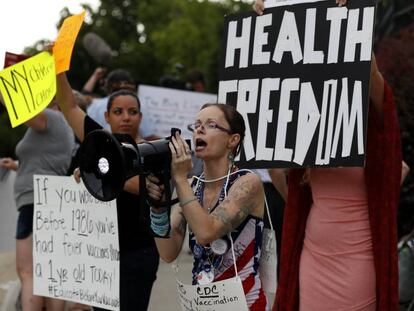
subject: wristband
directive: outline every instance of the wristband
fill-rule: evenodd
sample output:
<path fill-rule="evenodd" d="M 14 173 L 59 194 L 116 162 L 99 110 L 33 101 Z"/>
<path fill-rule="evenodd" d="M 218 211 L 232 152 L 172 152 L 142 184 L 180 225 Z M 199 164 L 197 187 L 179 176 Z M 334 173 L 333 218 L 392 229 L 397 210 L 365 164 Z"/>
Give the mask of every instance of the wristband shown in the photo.
<path fill-rule="evenodd" d="M 193 196 L 192 198 L 185 200 L 181 201 L 183 202 L 180 201 L 179 206 L 181 207 L 185 207 L 183 206 L 187 205 L 192 202 L 197 200 L 197 197 Z"/>
<path fill-rule="evenodd" d="M 161 237 L 165 237 L 168 233 L 170 228 L 168 213 L 168 211 L 166 210 L 160 213 L 154 213 L 151 208 L 150 210 L 151 228 L 153 232 L 157 235 Z"/>

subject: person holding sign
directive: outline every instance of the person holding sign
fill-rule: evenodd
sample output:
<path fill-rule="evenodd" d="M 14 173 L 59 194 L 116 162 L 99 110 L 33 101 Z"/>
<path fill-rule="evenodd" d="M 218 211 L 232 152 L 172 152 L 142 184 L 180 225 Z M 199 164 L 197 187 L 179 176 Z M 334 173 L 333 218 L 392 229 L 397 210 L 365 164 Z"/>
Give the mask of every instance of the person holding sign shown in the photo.
<path fill-rule="evenodd" d="M 155 280 L 159 262 L 159 256 L 148 224 L 144 222 L 148 210 L 148 206 L 140 206 L 139 187 L 139 176 L 135 176 L 125 182 L 124 190 L 117 199 L 117 207 L 120 251 L 120 304 L 121 310 L 147 310 L 153 284 Z M 120 90 L 109 95 L 105 118 L 110 127 L 112 133 L 128 134 L 138 143 L 143 141 L 137 134 L 142 116 L 140 109 L 140 102 L 135 93 L 127 90 Z M 102 127 L 87 115 L 77 104 L 70 85 L 65 73 L 57 75 L 57 98 L 62 111 L 78 139 L 82 142 L 87 134 Z"/>
<path fill-rule="evenodd" d="M 192 169 L 191 153 L 185 140 L 177 133 L 172 139 L 170 146 L 172 155 L 171 174 L 176 186 L 180 205 L 172 209 L 169 223 L 168 211 L 164 208 L 151 207 L 151 227 L 155 234 L 164 238 L 156 238 L 157 247 L 163 260 L 170 262 L 176 259 L 182 247 L 187 223 L 190 229 L 189 237 L 191 250 L 194 256 L 193 285 L 202 286 L 214 282 L 227 281 L 231 283 L 239 277 L 241 279 L 240 290 L 242 297 L 236 299 L 245 299 L 250 310 L 267 310 L 267 301 L 260 280 L 258 271 L 263 225 L 264 201 L 264 191 L 260 177 L 247 170 L 239 170 L 234 164 L 233 160 L 241 148 L 245 132 L 245 126 L 243 118 L 232 106 L 221 104 L 206 104 L 201 108 L 194 123 L 187 127 L 192 130 L 196 156 L 203 160 L 203 173 L 190 184 L 187 179 L 187 175 Z M 157 177 L 149 176 L 147 186 L 149 195 L 155 200 L 161 200 L 164 187 L 157 185 Z M 220 302 L 209 300 L 205 304 L 215 304 Z"/>
<path fill-rule="evenodd" d="M 55 99 L 47 108 L 25 123 L 29 128 L 16 147 L 16 152 L 19 162 L 9 158 L 0 159 L 0 167 L 17 171 L 14 187 L 14 193 L 17 207 L 19 212 L 16 236 L 16 266 L 18 275 L 21 282 L 21 303 L 23 311 L 32 311 L 41 310 L 45 307 L 49 310 L 64 310 L 64 301 L 33 295 L 33 259 L 32 255 L 33 247 L 38 247 L 33 241 L 33 221 L 34 207 L 33 174 L 58 175 L 65 176 L 70 164 L 75 142 L 73 132 L 59 111 Z"/>
<path fill-rule="evenodd" d="M 367 136 L 365 167 L 292 169 L 289 173 L 289 187 L 284 222 L 279 284 L 275 302 L 274 310 L 292 311 L 301 310 L 365 310 L 398 310 L 397 228 L 396 223 L 396 214 L 400 189 L 402 160 L 399 128 L 391 89 L 384 80 L 372 55 L 370 82 L 370 101 Z M 255 8 L 263 3 L 258 0 Z M 336 1 L 340 4 L 346 4 L 346 1 Z"/>

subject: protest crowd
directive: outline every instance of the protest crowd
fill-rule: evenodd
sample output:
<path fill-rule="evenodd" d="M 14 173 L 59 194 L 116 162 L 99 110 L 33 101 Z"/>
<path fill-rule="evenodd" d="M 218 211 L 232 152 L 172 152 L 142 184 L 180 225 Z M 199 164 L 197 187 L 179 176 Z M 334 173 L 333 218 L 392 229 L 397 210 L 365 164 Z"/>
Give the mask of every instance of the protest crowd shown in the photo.
<path fill-rule="evenodd" d="M 352 29 L 352 21 L 347 24 L 345 43 L 340 43 L 341 21 L 347 18 L 347 0 L 330 0 L 321 5 L 329 25 L 329 53 L 315 50 L 313 39 L 321 24 L 315 22 L 317 9 L 307 3 L 306 23 L 287 10 L 272 11 L 279 18 L 274 20 L 262 0 L 255 0 L 251 16 L 228 19 L 226 55 L 217 97 L 207 94 L 203 72 L 194 68 L 189 71 L 185 82 L 164 75 L 154 92 L 180 92 L 208 100 L 197 104 L 197 110 L 192 116 L 173 116 L 179 120 L 168 119 L 168 113 L 178 107 L 151 106 L 145 91 L 149 87 L 140 85 L 127 69 L 97 66 L 80 90 L 73 89 L 65 69 L 52 74 L 56 85 L 55 97 L 43 110 L 23 122 L 29 128 L 16 147 L 16 158 L 0 157 L 0 169 L 16 171 L 13 194 L 18 212 L 16 238 L 16 269 L 21 285 L 15 308 L 22 311 L 52 310 L 147 310 L 161 260 L 173 264 L 184 250 L 192 257 L 191 285 L 177 280 L 177 300 L 183 310 L 366 311 L 401 311 L 401 286 L 398 267 L 399 257 L 396 214 L 401 186 L 410 169 L 403 159 L 399 125 L 392 89 L 382 75 L 372 49 L 373 7 L 367 2 L 363 17 L 353 17 L 358 27 L 358 18 L 365 20 L 362 29 Z M 259 66 L 253 73 L 284 63 L 303 63 L 305 70 L 278 76 L 256 78 L 245 68 Z M 186 127 L 163 136 L 153 115 L 167 114 L 164 127 L 188 120 Z M 348 72 L 319 80 L 313 76 L 341 62 L 348 62 Z M 10 94 L 0 84 L 1 102 L 9 109 Z M 44 49 L 45 57 L 54 56 L 59 46 L 57 41 Z M 280 34 L 272 39 L 265 29 L 277 24 Z M 306 24 L 303 52 L 297 29 Z M 278 101 L 277 114 L 272 116 L 269 102 Z M 338 111 L 328 108 L 338 98 Z M 97 87 L 105 90 L 105 97 L 97 96 Z M 414 310 L 414 294 L 406 310 Z M 77 259 L 89 255 L 87 264 Z M 272 52 L 264 52 L 269 40 Z"/>

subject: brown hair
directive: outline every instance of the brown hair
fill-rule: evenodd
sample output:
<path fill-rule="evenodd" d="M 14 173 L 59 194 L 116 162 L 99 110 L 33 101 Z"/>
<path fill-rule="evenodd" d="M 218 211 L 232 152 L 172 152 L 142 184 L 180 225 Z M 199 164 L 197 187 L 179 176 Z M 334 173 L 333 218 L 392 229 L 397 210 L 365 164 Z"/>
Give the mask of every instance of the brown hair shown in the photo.
<path fill-rule="evenodd" d="M 240 140 L 234 152 L 233 152 L 235 157 L 240 151 L 245 135 L 245 129 L 246 129 L 244 120 L 242 115 L 232 106 L 226 104 L 218 103 L 207 103 L 202 106 L 200 110 L 202 110 L 208 107 L 216 107 L 220 109 L 223 113 L 227 122 L 229 123 L 231 134 L 240 134 Z"/>
<path fill-rule="evenodd" d="M 109 96 L 107 104 L 107 112 L 109 113 L 110 110 L 114 100 L 118 97 L 121 96 L 130 96 L 134 98 L 137 102 L 137 107 L 140 112 L 140 101 L 138 97 L 134 92 L 127 90 L 120 90 L 115 92 L 114 92 Z"/>

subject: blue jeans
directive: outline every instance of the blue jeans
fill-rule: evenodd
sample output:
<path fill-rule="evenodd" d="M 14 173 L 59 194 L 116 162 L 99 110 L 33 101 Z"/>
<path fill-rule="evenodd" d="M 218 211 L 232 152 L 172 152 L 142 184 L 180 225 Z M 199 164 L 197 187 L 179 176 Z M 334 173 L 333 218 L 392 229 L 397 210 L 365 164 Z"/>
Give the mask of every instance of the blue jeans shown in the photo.
<path fill-rule="evenodd" d="M 155 281 L 159 263 L 159 257 L 158 252 L 155 246 L 142 249 L 129 251 L 120 251 L 120 311 L 143 311 L 147 310 L 150 298 L 152 287 Z M 93 310 L 105 310 L 100 308 L 94 307 Z"/>

